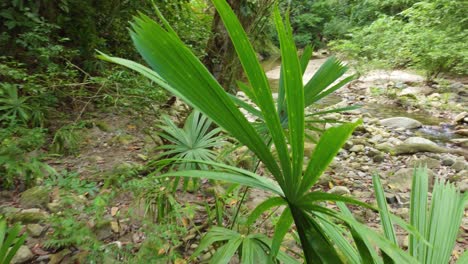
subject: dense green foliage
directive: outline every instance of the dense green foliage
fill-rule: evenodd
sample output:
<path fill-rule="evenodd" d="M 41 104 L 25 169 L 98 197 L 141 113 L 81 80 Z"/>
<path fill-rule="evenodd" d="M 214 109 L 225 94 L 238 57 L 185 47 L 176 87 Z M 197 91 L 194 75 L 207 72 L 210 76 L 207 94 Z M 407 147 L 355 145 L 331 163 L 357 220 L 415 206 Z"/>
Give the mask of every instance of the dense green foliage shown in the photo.
<path fill-rule="evenodd" d="M 428 79 L 436 78 L 440 73 L 446 73 L 467 74 L 468 56 L 467 50 L 468 36 L 467 32 L 468 24 L 464 10 L 468 7 L 465 1 L 432 0 L 416 2 L 412 6 L 393 16 L 383 14 L 369 25 L 364 27 L 351 30 L 350 39 L 334 42 L 333 47 L 337 50 L 343 52 L 354 59 L 368 61 L 379 61 L 393 67 L 411 67 L 424 70 Z"/>

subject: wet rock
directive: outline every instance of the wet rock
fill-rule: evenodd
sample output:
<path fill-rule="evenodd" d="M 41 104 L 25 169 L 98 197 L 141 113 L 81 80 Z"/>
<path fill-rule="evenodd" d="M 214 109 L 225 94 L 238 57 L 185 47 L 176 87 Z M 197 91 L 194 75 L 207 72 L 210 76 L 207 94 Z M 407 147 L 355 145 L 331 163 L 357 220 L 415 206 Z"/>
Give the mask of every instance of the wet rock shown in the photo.
<path fill-rule="evenodd" d="M 351 193 L 349 189 L 347 187 L 343 186 L 335 186 L 327 192 L 330 192 L 328 193 L 339 195 L 350 195 Z"/>
<path fill-rule="evenodd" d="M 458 160 L 454 162 L 451 167 L 453 169 L 457 172 L 459 172 L 463 170 L 467 169 L 467 163 L 465 161 L 461 160 Z"/>
<path fill-rule="evenodd" d="M 24 245 L 21 245 L 16 254 L 13 258 L 10 263 L 13 264 L 18 264 L 27 263 L 33 259 L 34 257 L 34 255 L 28 247 Z"/>
<path fill-rule="evenodd" d="M 422 123 L 416 120 L 410 118 L 404 117 L 394 117 L 390 118 L 384 119 L 380 121 L 380 124 L 387 127 L 394 128 L 412 129 L 421 127 Z"/>
<path fill-rule="evenodd" d="M 49 198 L 50 189 L 42 186 L 37 186 L 32 188 L 31 188 L 22 193 L 20 199 L 20 203 L 23 208 L 46 208 L 46 206 L 49 202 L 50 196 Z"/>
<path fill-rule="evenodd" d="M 441 153 L 448 152 L 448 150 L 444 148 L 439 146 L 435 143 L 427 139 L 419 137 L 410 137 L 401 144 L 396 146 L 395 149 L 395 154 L 411 154 L 420 152 L 424 152 Z"/>
<path fill-rule="evenodd" d="M 30 224 L 26 226 L 26 231 L 27 229 L 28 234 L 32 235 L 31 236 L 36 238 L 41 236 L 45 229 L 44 227 L 38 224 Z"/>
<path fill-rule="evenodd" d="M 351 147 L 352 148 L 348 150 L 351 152 L 363 152 L 365 148 L 364 145 L 353 145 L 355 146 Z"/>

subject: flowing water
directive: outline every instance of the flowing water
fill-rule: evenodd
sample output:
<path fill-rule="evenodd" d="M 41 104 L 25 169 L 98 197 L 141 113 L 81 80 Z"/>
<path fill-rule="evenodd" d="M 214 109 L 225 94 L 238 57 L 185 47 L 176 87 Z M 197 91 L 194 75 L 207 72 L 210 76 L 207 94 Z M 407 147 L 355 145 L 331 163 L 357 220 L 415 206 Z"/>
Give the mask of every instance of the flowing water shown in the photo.
<path fill-rule="evenodd" d="M 425 125 L 422 128 L 415 130 L 414 134 L 443 144 L 448 142 L 451 139 L 459 137 L 453 133 L 453 127 L 443 123 L 448 123 L 448 121 L 434 116 L 429 113 L 422 111 L 409 112 L 405 109 L 394 105 L 376 104 L 365 104 L 365 101 L 360 111 L 364 113 L 368 113 L 375 117 L 382 119 L 400 116 L 411 118 L 419 121 Z M 278 91 L 279 78 L 280 74 L 280 64 L 281 62 L 279 58 L 273 58 L 262 62 L 271 86 L 272 90 L 274 93 Z M 388 78 L 405 78 L 405 81 L 412 78 L 416 81 L 421 81 L 422 77 L 399 71 L 397 72 L 398 77 L 388 73 L 376 71 L 361 79 L 371 81 L 383 74 Z M 308 81 L 322 64 L 326 61 L 326 57 L 321 59 L 311 59 L 304 75 L 304 82 Z M 317 103 L 317 107 L 321 108 L 330 106 L 338 103 L 342 101 L 342 99 L 339 95 L 331 94 Z"/>

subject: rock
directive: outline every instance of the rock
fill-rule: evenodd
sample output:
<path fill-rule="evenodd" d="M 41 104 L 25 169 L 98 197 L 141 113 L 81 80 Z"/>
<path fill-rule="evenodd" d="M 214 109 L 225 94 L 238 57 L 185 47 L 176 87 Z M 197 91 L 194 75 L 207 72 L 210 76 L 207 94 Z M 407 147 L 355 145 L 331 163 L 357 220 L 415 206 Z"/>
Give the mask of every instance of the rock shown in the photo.
<path fill-rule="evenodd" d="M 463 123 L 465 118 L 468 117 L 468 112 L 463 112 L 455 116 L 453 122 L 454 124 Z"/>
<path fill-rule="evenodd" d="M 16 264 L 27 263 L 30 261 L 34 258 L 34 255 L 28 247 L 24 245 L 21 245 L 16 254 L 13 258 L 10 263 L 12 264 Z"/>
<path fill-rule="evenodd" d="M 44 221 L 48 216 L 48 214 L 38 209 L 36 210 L 24 210 L 20 212 L 9 215 L 9 219 L 10 218 L 12 222 L 21 222 L 24 224 L 34 223 L 38 223 Z"/>
<path fill-rule="evenodd" d="M 45 228 L 42 226 L 38 224 L 28 224 L 26 227 L 27 232 L 31 235 L 31 236 L 36 238 L 41 236 Z"/>
<path fill-rule="evenodd" d="M 49 264 L 58 264 L 62 262 L 62 261 L 65 257 L 66 256 L 72 253 L 69 249 L 65 249 L 63 250 L 58 252 L 54 254 L 50 255 L 50 260 Z"/>
<path fill-rule="evenodd" d="M 439 146 L 435 143 L 427 139 L 419 137 L 410 137 L 401 144 L 396 146 L 395 149 L 395 154 L 411 154 L 420 152 L 424 152 L 441 153 L 449 152 L 448 150 L 444 148 Z"/>
<path fill-rule="evenodd" d="M 464 136 L 468 136 L 468 129 L 457 129 L 459 130 L 455 130 L 454 133 Z"/>
<path fill-rule="evenodd" d="M 385 193 L 385 197 L 388 204 L 397 204 L 398 202 L 396 195 L 393 193 Z"/>
<path fill-rule="evenodd" d="M 98 226 L 96 226 L 95 233 L 98 240 L 104 240 L 109 238 L 113 235 L 111 223 L 109 222 L 105 222 L 103 223 L 102 223 Z"/>
<path fill-rule="evenodd" d="M 312 154 L 316 146 L 317 145 L 312 143 L 306 142 L 304 144 L 304 153 L 305 157 L 311 157 Z"/>
<path fill-rule="evenodd" d="M 430 94 L 432 91 L 431 87 L 423 86 L 421 87 L 408 87 L 403 89 L 399 94 L 399 96 L 412 96 L 425 95 Z"/>
<path fill-rule="evenodd" d="M 391 144 L 387 142 L 383 142 L 385 143 L 382 143 L 375 145 L 375 148 L 386 153 L 390 153 L 393 152 L 394 146 Z"/>
<path fill-rule="evenodd" d="M 432 169 L 440 167 L 442 162 L 439 160 L 432 158 L 422 156 L 424 157 L 412 159 L 409 163 L 410 166 L 412 167 L 425 166 L 430 169 Z"/>
<path fill-rule="evenodd" d="M 457 138 L 455 139 L 451 139 L 450 141 L 455 144 L 458 145 L 462 146 L 460 147 L 468 148 L 468 138 Z"/>
<path fill-rule="evenodd" d="M 457 172 L 459 172 L 466 169 L 467 168 L 467 164 L 466 162 L 461 160 L 458 160 L 454 162 L 451 167 L 453 169 Z"/>
<path fill-rule="evenodd" d="M 380 121 L 380 124 L 387 127 L 396 128 L 412 129 L 421 127 L 422 123 L 416 120 L 410 118 L 404 117 L 394 117 L 390 118 L 384 119 Z"/>
<path fill-rule="evenodd" d="M 373 136 L 371 136 L 373 137 L 369 139 L 369 142 L 376 144 L 383 140 L 383 136 L 379 134 Z"/>
<path fill-rule="evenodd" d="M 369 157 L 373 157 L 377 155 L 381 154 L 381 152 L 373 148 L 369 148 L 367 152 L 367 156 Z"/>
<path fill-rule="evenodd" d="M 460 82 L 456 82 L 451 84 L 450 84 L 449 88 L 452 90 L 458 90 L 463 88 L 464 86 L 464 84 Z"/>
<path fill-rule="evenodd" d="M 465 179 L 458 184 L 457 185 L 457 186 L 460 191 L 460 192 L 465 193 L 468 191 L 468 179 Z"/>
<path fill-rule="evenodd" d="M 398 208 L 395 213 L 395 214 L 403 219 L 409 219 L 409 209 L 407 208 L 401 207 L 403 208 Z"/>
<path fill-rule="evenodd" d="M 328 193 L 339 195 L 350 195 L 351 193 L 349 189 L 347 187 L 343 186 L 335 186 L 327 192 L 330 192 Z"/>
<path fill-rule="evenodd" d="M 395 174 L 388 177 L 388 186 L 392 189 L 399 191 L 403 191 L 401 192 L 407 191 L 411 188 L 413 175 L 414 173 L 414 169 L 412 168 L 404 168 L 399 170 L 395 173 Z M 433 181 L 434 177 L 434 173 L 431 170 L 427 169 L 430 185 Z"/>
<path fill-rule="evenodd" d="M 374 162 L 381 162 L 385 160 L 385 156 L 382 154 L 380 153 L 376 155 L 372 158 Z"/>
<path fill-rule="evenodd" d="M 42 186 L 38 186 L 31 188 L 22 193 L 20 199 L 20 203 L 23 208 L 32 208 L 36 207 L 42 208 L 46 208 L 46 206 L 49 202 L 50 196 L 49 198 L 50 189 Z"/>
<path fill-rule="evenodd" d="M 444 156 L 442 159 L 442 163 L 440 163 L 444 166 L 451 166 L 455 163 L 455 159 L 451 157 L 447 156 Z"/>
<path fill-rule="evenodd" d="M 451 182 L 459 182 L 465 180 L 463 179 L 468 179 L 468 170 L 463 170 L 458 173 L 450 176 L 449 175 L 448 180 Z"/>
<path fill-rule="evenodd" d="M 352 152 L 363 152 L 365 148 L 364 145 L 354 145 L 354 147 L 353 145 L 349 151 Z"/>
<path fill-rule="evenodd" d="M 343 149 L 348 150 L 350 150 L 353 146 L 353 142 L 351 141 L 346 141 L 343 146 Z"/>

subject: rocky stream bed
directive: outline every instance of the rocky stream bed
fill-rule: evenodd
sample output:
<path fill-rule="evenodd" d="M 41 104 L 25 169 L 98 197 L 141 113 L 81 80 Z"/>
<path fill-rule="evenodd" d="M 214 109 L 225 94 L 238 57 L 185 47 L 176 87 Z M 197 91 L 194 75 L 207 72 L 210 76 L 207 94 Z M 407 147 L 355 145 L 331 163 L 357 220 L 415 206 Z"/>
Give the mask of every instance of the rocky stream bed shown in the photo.
<path fill-rule="evenodd" d="M 367 73 L 318 104 L 321 108 L 328 108 L 361 105 L 360 109 L 340 114 L 331 114 L 325 118 L 352 121 L 362 118 L 363 124 L 358 128 L 320 180 L 319 187 L 333 193 L 352 196 L 367 203 L 375 203 L 372 185 L 372 175 L 379 174 L 384 184 L 387 200 L 395 214 L 408 220 L 410 189 L 414 167 L 423 164 L 427 166 L 432 176 L 455 183 L 464 192 L 468 192 L 468 88 L 466 80 L 453 80 L 430 86 L 426 85 L 422 76 L 408 71 L 387 71 L 380 70 Z M 79 173 L 84 178 L 97 174 L 104 175 L 117 167 L 127 164 L 145 164 L 149 150 L 162 142 L 151 140 L 141 130 L 153 121 L 140 120 L 115 114 L 96 115 L 100 123 L 87 131 L 86 144 L 77 157 L 64 157 L 49 161 L 51 165 Z M 48 220 L 50 216 L 61 213 L 60 196 L 56 188 L 35 187 L 24 192 L 2 191 L 0 197 L 0 213 L 7 215 L 11 221 L 22 221 L 29 236 L 26 245 L 21 248 L 13 263 L 84 263 L 79 261 L 80 250 L 71 248 L 48 250 L 42 246 L 45 239 L 52 232 Z M 104 213 L 108 223 L 105 227 L 95 228 L 92 222 L 87 223 L 106 244 L 142 243 L 144 237 L 137 223 L 123 216 L 133 212 L 135 205 L 132 197 L 121 194 L 112 200 Z M 454 253 L 455 259 L 468 245 L 468 214 L 466 211 Z M 376 229 L 379 224 L 378 216 L 370 210 L 354 209 L 356 216 Z M 200 235 L 189 231 L 182 247 L 188 256 L 197 245 Z M 246 206 L 252 208 L 267 197 L 265 192 L 251 190 Z M 312 59 L 305 75 L 306 81 L 326 59 Z M 278 83 L 279 67 L 274 65 L 269 67 L 267 74 L 273 84 Z M 207 198 L 202 195 L 186 193 L 177 197 L 187 201 L 201 201 Z M 75 204 L 89 204 L 89 195 L 77 195 Z M 185 107 L 177 103 L 175 108 L 169 112 L 175 117 Z M 315 145 L 311 142 L 306 142 L 305 155 L 310 155 Z M 399 240 L 403 246 L 407 243 L 406 234 L 399 229 Z M 203 224 L 203 213 L 195 217 L 194 222 Z M 286 245 L 294 247 L 294 241 L 287 235 Z M 102 181 L 99 185 L 101 192 L 109 191 Z M 202 257 L 209 258 L 211 253 L 206 251 Z M 86 212 L 77 217 L 87 218 Z M 239 92 L 239 97 L 245 97 Z"/>

